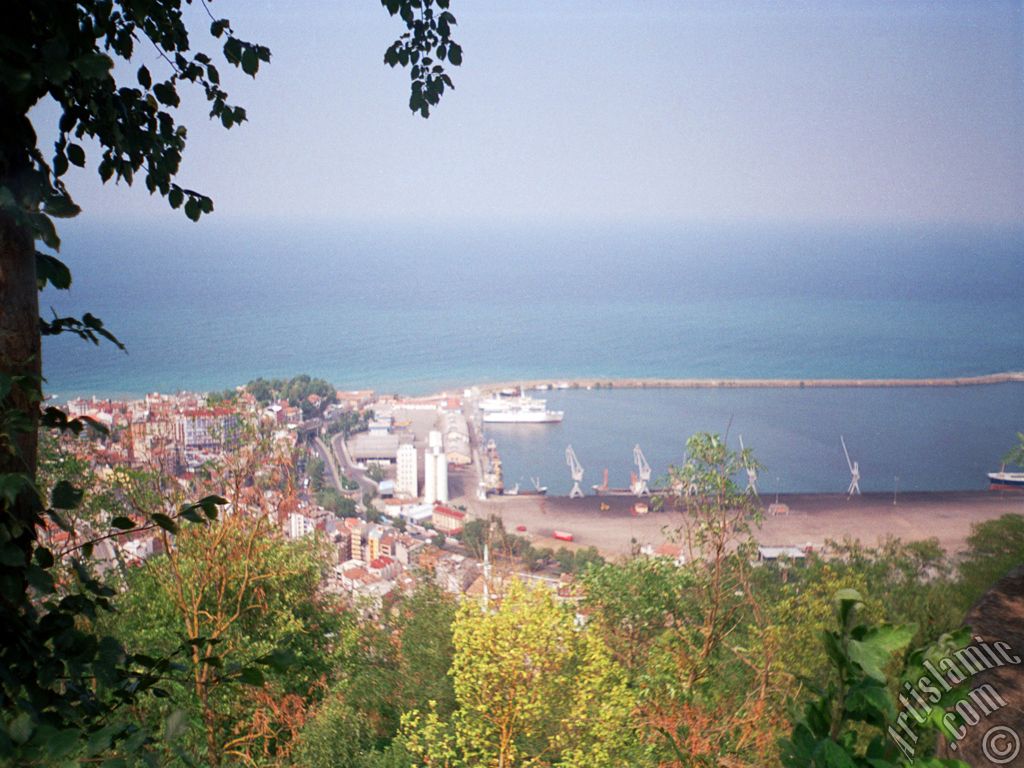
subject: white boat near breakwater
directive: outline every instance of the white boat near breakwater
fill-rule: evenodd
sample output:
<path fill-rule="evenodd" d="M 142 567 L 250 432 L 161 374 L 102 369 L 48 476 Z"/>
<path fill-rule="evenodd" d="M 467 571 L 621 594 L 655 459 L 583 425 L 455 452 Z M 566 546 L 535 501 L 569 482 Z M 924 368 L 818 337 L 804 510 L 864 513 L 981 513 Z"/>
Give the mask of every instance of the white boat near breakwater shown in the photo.
<path fill-rule="evenodd" d="M 480 402 L 483 423 L 557 423 L 562 421 L 564 417 L 564 411 L 547 410 L 546 400 L 533 398 L 523 395 L 516 397 L 494 397 Z"/>

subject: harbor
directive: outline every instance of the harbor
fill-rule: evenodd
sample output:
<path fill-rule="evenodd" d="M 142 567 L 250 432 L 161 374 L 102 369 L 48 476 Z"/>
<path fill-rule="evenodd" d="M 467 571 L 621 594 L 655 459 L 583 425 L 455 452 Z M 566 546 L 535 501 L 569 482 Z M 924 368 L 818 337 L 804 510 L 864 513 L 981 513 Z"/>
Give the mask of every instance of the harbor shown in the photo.
<path fill-rule="evenodd" d="M 500 454 L 505 486 L 527 487 L 536 476 L 552 495 L 569 495 L 574 483 L 564 452 L 571 445 L 584 472 L 580 487 L 589 494 L 597 487 L 629 489 L 638 470 L 633 450 L 639 445 L 651 469 L 650 486 L 655 488 L 671 466 L 684 463 L 686 438 L 698 432 L 718 433 L 733 450 L 739 451 L 741 438 L 759 464 L 759 489 L 762 494 L 844 492 L 851 485 L 851 462 L 858 462 L 862 492 L 987 490 L 988 473 L 999 472 L 1002 457 L 1017 441 L 1016 434 L 1024 423 L 1024 383 L 1013 381 L 986 385 L 955 387 L 815 387 L 648 388 L 552 389 L 542 393 L 549 409 L 565 412 L 563 420 L 555 424 L 478 424 L 484 443 L 493 439 Z"/>
<path fill-rule="evenodd" d="M 664 492 L 665 398 L 679 400 L 680 411 L 691 405 L 690 418 L 723 435 L 733 450 L 751 449 L 767 466 L 751 468 L 735 481 L 758 495 L 764 518 L 755 535 L 761 545 L 823 549 L 831 541 L 856 540 L 872 546 L 894 537 L 908 542 L 935 538 L 943 549 L 954 555 L 964 549 L 974 524 L 1024 510 L 1024 494 L 995 483 L 999 450 L 986 459 L 967 459 L 976 438 L 962 425 L 969 420 L 982 439 L 1008 447 L 1023 416 L 1021 374 L 1004 374 L 983 381 L 959 380 L 960 384 L 910 382 L 904 390 L 887 384 L 858 387 L 852 394 L 831 382 L 800 386 L 739 386 L 680 386 L 677 394 L 667 385 L 649 393 L 627 381 L 593 389 L 582 382 L 531 382 L 480 389 L 482 398 L 525 397 L 527 392 L 542 392 L 563 417 L 551 425 L 485 423 L 467 402 L 468 421 L 482 448 L 482 465 L 488 469 L 474 494 L 471 479 L 453 501 L 477 517 L 500 516 L 507 530 L 517 530 L 537 546 L 592 546 L 609 555 L 627 555 L 641 548 L 671 547 L 684 518 L 678 498 L 650 499 Z M 783 425 L 789 428 L 786 446 L 808 449 L 794 461 L 817 488 L 798 493 L 801 480 L 785 485 L 780 478 L 794 470 L 768 462 L 776 456 L 760 439 L 766 432 L 781 441 Z M 608 445 L 608 435 L 644 436 L 660 466 L 653 470 L 639 443 Z M 682 463 L 685 438 L 701 427 L 685 424 L 685 414 L 674 437 L 677 465 Z M 897 473 L 877 474 L 893 457 L 904 466 L 903 485 Z M 924 471 L 943 474 L 954 487 L 942 487 L 924 476 Z M 584 466 L 583 459 L 602 449 L 604 462 Z M 879 389 L 898 401 L 879 408 Z M 960 430 L 958 443 L 945 437 L 953 429 Z M 827 483 L 832 492 L 818 490 Z"/>

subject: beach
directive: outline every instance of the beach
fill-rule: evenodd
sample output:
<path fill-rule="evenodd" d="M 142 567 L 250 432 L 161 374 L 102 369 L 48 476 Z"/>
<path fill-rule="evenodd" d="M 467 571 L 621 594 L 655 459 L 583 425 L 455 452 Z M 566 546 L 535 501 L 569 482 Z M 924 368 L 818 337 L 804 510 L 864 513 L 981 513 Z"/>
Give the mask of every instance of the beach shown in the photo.
<path fill-rule="evenodd" d="M 1011 513 L 1024 514 L 1024 493 L 973 492 L 920 492 L 899 494 L 893 504 L 893 494 L 866 494 L 849 498 L 844 494 L 782 494 L 777 498 L 791 510 L 788 515 L 768 515 L 767 506 L 775 501 L 775 496 L 761 498 L 765 511 L 763 522 L 755 531 L 755 539 L 764 546 L 810 546 L 820 550 L 828 540 L 855 539 L 866 545 L 875 545 L 892 536 L 907 542 L 935 538 L 943 549 L 954 557 L 966 549 L 973 525 Z M 498 514 L 508 531 L 515 531 L 521 525 L 534 546 L 557 548 L 565 545 L 551 536 L 553 530 L 572 532 L 575 546 L 593 546 L 609 557 L 628 555 L 636 544 L 657 546 L 670 540 L 685 520 L 681 511 L 670 510 L 635 517 L 630 513 L 636 498 L 589 496 L 581 499 L 534 497 L 497 497 L 484 502 L 468 499 L 458 499 L 476 517 Z M 606 511 L 600 509 L 601 503 L 609 505 Z"/>

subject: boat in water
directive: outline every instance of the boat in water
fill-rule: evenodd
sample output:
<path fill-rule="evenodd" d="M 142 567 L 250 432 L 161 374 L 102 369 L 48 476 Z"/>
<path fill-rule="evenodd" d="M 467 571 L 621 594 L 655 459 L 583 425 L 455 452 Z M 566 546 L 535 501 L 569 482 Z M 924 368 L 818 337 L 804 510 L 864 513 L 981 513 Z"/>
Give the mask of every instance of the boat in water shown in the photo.
<path fill-rule="evenodd" d="M 546 400 L 521 395 L 516 397 L 496 397 L 480 402 L 483 423 L 557 423 L 563 420 L 564 412 L 548 410 Z"/>
<path fill-rule="evenodd" d="M 991 490 L 1017 490 L 1024 491 L 1024 472 L 1009 472 L 1001 471 L 988 473 L 988 477 Z"/>

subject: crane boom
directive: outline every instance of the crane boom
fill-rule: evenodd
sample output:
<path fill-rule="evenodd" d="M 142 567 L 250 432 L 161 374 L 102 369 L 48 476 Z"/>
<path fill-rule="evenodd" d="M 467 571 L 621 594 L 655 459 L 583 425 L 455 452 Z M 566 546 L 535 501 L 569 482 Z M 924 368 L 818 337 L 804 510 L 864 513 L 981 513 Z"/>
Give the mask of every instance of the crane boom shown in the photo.
<path fill-rule="evenodd" d="M 634 461 L 637 467 L 637 473 L 632 484 L 632 489 L 635 496 L 644 496 L 649 494 L 648 482 L 651 476 L 651 468 L 638 444 L 636 444 L 633 451 L 634 457 Z"/>
<path fill-rule="evenodd" d="M 574 483 L 573 487 L 570 493 L 570 498 L 582 498 L 584 494 L 580 486 L 582 480 L 584 475 L 584 470 L 578 459 L 571 445 L 566 447 L 566 461 L 570 471 L 571 477 Z"/>
<path fill-rule="evenodd" d="M 849 468 L 851 475 L 851 481 L 847 492 L 849 497 L 860 494 L 859 482 L 860 478 L 859 462 L 855 461 L 851 461 L 844 438 L 841 434 L 841 441 Z"/>
<path fill-rule="evenodd" d="M 746 492 L 751 493 L 756 496 L 758 495 L 757 486 L 757 470 L 756 466 L 752 465 L 747 454 L 741 433 L 740 433 L 739 440 L 741 448 L 741 456 L 748 480 L 746 490 Z"/>

